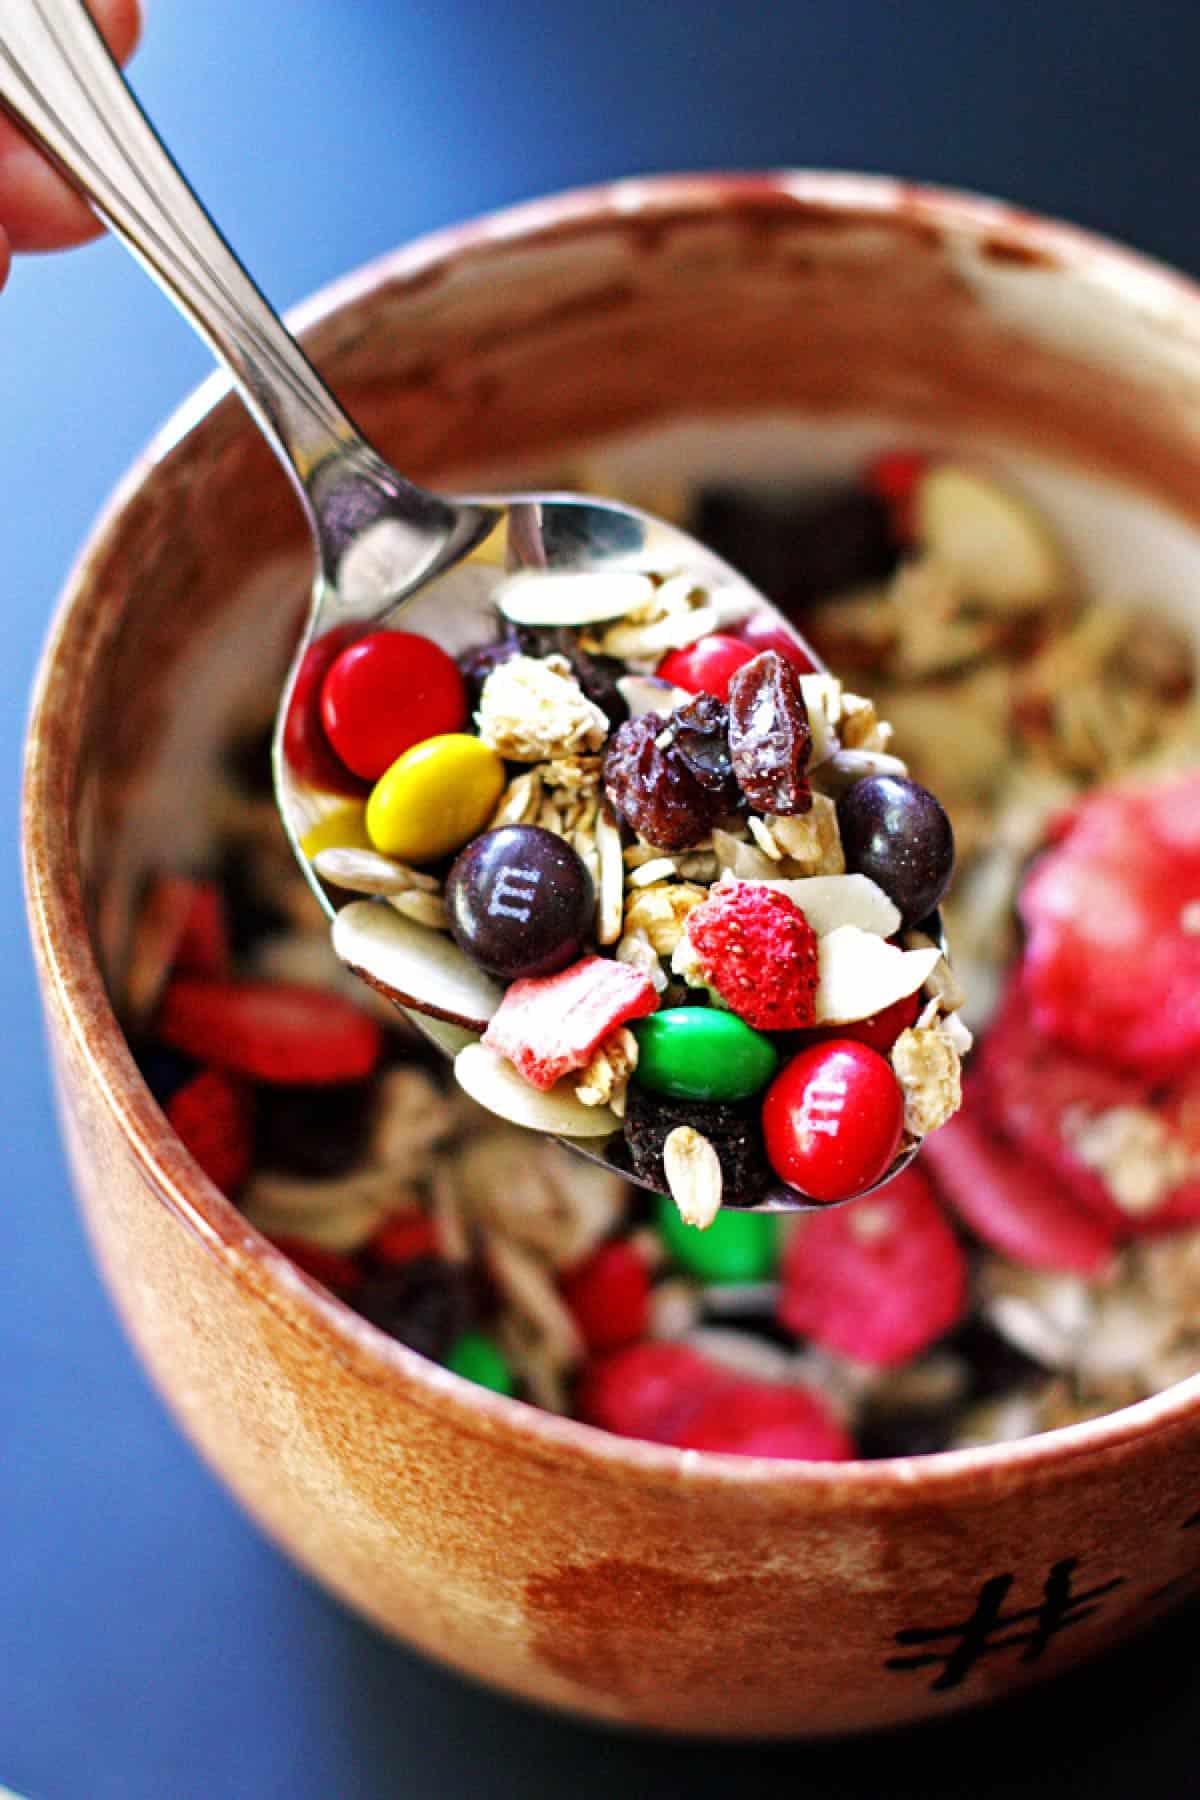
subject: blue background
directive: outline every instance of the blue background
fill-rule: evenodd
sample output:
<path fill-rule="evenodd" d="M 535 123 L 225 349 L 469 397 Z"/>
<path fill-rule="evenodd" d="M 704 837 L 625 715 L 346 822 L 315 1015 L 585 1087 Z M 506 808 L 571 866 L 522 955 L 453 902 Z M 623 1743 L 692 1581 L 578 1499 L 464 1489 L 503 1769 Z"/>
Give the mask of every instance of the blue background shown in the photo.
<path fill-rule="evenodd" d="M 1054 1794 L 1075 1783 L 1098 1795 L 1193 1791 L 1190 1756 L 1200 1674 L 1190 1673 L 1194 1613 L 1044 1696 L 928 1731 L 851 1745 L 740 1750 L 663 1745 L 584 1729 L 510 1705 L 423 1664 L 345 1615 L 263 1543 L 174 1433 L 132 1361 L 85 1256 L 55 1135 L 12 859 L 0 913 L 11 953 L 0 960 L 0 1039 L 7 1188 L 0 1268 L 0 1779 L 36 1800 L 352 1800 L 358 1796 L 609 1796 L 612 1791 L 856 1795 Z M 1200 35 L 1192 2 L 924 0 L 643 0 L 627 10 L 586 0 L 570 12 L 540 0 L 154 0 L 135 82 L 166 137 L 272 297 L 282 304 L 420 231 L 556 187 L 656 169 L 793 163 L 875 169 L 972 186 L 1075 218 L 1200 271 L 1195 67 Z M 7 652 L 1 662 L 5 827 L 14 844 L 16 773 L 26 693 L 54 593 L 105 492 L 152 429 L 208 368 L 201 347 L 121 251 L 108 244 L 18 267 L 0 307 L 0 531 Z"/>

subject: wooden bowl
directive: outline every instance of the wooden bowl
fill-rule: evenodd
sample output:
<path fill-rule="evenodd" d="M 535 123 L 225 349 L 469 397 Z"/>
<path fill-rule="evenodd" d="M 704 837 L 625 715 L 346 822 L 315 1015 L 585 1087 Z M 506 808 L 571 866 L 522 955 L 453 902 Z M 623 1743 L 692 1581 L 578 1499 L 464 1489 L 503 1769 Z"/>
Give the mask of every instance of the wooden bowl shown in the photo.
<path fill-rule="evenodd" d="M 134 1344 L 183 1430 L 267 1532 L 332 1591 L 411 1645 L 513 1693 L 604 1719 L 728 1736 L 849 1731 L 941 1712 L 1036 1681 L 1130 1633 L 1200 1581 L 1200 1378 L 1104 1419 L 1009 1446 L 873 1464 L 792 1465 L 677 1451 L 614 1438 L 471 1386 L 381 1335 L 290 1265 L 205 1179 L 175 1139 L 135 1068 L 108 999 L 141 872 L 195 857 L 207 839 L 199 776 L 238 707 L 280 667 L 305 581 L 305 545 L 291 493 L 236 402 L 215 379 L 187 403 L 119 488 L 71 575 L 40 673 L 28 750 L 24 844 L 31 919 L 66 1139 L 96 1257 Z M 1052 503 L 1089 575 L 1131 576 L 1186 618 L 1200 589 L 1200 294 L 1174 275 L 1078 232 L 974 199 L 855 177 L 783 175 L 646 181 L 552 199 L 421 242 L 341 282 L 298 315 L 311 353 L 366 430 L 405 472 L 430 483 L 551 477 L 599 450 L 630 479 L 724 472 L 840 471 L 872 445 L 933 442 L 986 447 Z"/>

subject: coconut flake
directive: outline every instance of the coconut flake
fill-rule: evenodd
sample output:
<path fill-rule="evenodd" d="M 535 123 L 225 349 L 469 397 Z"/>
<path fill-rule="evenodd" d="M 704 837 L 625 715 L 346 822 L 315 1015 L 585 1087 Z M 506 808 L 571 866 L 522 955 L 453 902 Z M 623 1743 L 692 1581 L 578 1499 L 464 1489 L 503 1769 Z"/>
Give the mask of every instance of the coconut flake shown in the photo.
<path fill-rule="evenodd" d="M 890 899 L 874 881 L 861 873 L 838 876 L 823 876 L 795 879 L 768 879 L 753 883 L 781 892 L 799 908 L 818 937 L 823 937 L 842 927 L 851 926 L 884 938 L 890 938 L 902 924 L 901 914 Z"/>
<path fill-rule="evenodd" d="M 1042 515 L 1023 498 L 982 470 L 950 462 L 935 463 L 919 481 L 914 498 L 916 539 L 931 556 L 954 572 L 976 597 L 986 603 L 1015 611 L 1039 608 L 1071 589 L 1070 574 L 1062 548 Z"/>
<path fill-rule="evenodd" d="M 940 958 L 939 949 L 903 951 L 876 934 L 852 925 L 842 925 L 818 940 L 819 982 L 815 997 L 815 1019 L 818 1024 L 848 1023 L 874 1015 L 920 989 Z"/>
<path fill-rule="evenodd" d="M 620 570 L 555 572 L 525 570 L 501 582 L 492 597 L 500 611 L 514 624 L 530 626 L 573 627 L 623 618 L 634 609 L 648 604 L 655 596 L 654 582 L 645 574 Z"/>
<path fill-rule="evenodd" d="M 616 1114 L 607 1106 L 589 1107 L 577 1099 L 573 1091 L 574 1075 L 547 1091 L 529 1085 L 503 1056 L 479 1042 L 466 1045 L 455 1058 L 455 1074 L 459 1084 L 470 1097 L 494 1114 L 518 1126 L 555 1135 L 599 1138 L 611 1136 L 621 1128 Z"/>

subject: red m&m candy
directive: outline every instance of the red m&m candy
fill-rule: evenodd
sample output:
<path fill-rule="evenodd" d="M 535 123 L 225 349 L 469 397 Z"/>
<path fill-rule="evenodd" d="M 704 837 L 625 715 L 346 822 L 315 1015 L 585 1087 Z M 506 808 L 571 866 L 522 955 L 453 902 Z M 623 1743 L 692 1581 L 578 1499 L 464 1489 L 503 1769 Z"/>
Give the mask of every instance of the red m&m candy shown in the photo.
<path fill-rule="evenodd" d="M 794 634 L 771 611 L 763 610 L 753 614 L 735 627 L 738 640 L 755 656 L 767 650 L 774 650 L 802 674 L 815 672 L 816 664 Z"/>
<path fill-rule="evenodd" d="M 894 536 L 901 545 L 908 545 L 914 542 L 916 535 L 915 506 L 917 488 L 930 466 L 930 457 L 916 452 L 898 451 L 878 455 L 865 471 L 865 486 L 885 502 Z"/>
<path fill-rule="evenodd" d="M 357 634 L 358 626 L 348 625 L 335 628 L 311 644 L 301 660 L 292 690 L 282 741 L 284 760 L 293 776 L 325 792 L 362 795 L 366 786 L 342 764 L 329 743 L 321 716 L 322 687 L 328 671 Z"/>
<path fill-rule="evenodd" d="M 903 1122 L 903 1096 L 889 1063 L 875 1050 L 849 1039 L 835 1039 L 803 1051 L 785 1066 L 768 1089 L 763 1103 L 762 1124 L 768 1160 L 781 1179 L 816 1201 L 833 1202 L 851 1198 L 884 1176 L 899 1147 Z"/>
<path fill-rule="evenodd" d="M 683 648 L 670 652 L 658 666 L 657 675 L 690 693 L 708 693 L 723 701 L 727 698 L 730 680 L 736 671 L 758 654 L 758 650 L 730 635 L 710 634 Z"/>
<path fill-rule="evenodd" d="M 802 1035 L 800 1043 L 827 1042 L 834 1038 L 855 1040 L 887 1057 L 901 1033 L 914 1025 L 922 1004 L 921 994 L 915 993 L 904 997 L 878 1012 L 863 1019 L 822 1029 L 810 1030 Z"/>
<path fill-rule="evenodd" d="M 358 640 L 340 654 L 326 673 L 321 692 L 321 717 L 329 742 L 347 767 L 366 780 L 378 780 L 405 751 L 430 738 L 460 731 L 466 717 L 466 695 L 462 676 L 455 661 L 431 639 L 403 631 L 376 631 Z"/>

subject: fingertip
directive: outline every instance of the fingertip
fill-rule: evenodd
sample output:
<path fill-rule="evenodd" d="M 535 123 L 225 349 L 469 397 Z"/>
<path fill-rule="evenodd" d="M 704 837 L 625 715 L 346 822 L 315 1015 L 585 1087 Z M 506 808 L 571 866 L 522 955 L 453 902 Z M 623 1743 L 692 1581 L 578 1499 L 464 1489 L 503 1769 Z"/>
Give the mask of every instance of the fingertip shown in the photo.
<path fill-rule="evenodd" d="M 85 201 L 55 171 L 32 145 L 22 141 L 11 142 L 6 135 L 0 145 L 0 215 L 12 250 L 22 252 L 61 249 L 86 241 L 99 233 L 101 226 Z"/>
<path fill-rule="evenodd" d="M 123 63 L 132 54 L 140 39 L 142 23 L 142 10 L 139 0 L 89 0 L 90 10 L 117 59 Z"/>
<path fill-rule="evenodd" d="M 65 248 L 94 239 L 103 229 L 85 201 L 51 167 L 37 150 L 8 122 L 0 118 L 0 213 L 8 238 L 4 251 L 45 251 Z M 88 0 L 89 9 L 118 61 L 125 62 L 135 49 L 141 33 L 142 14 L 139 0 Z"/>

